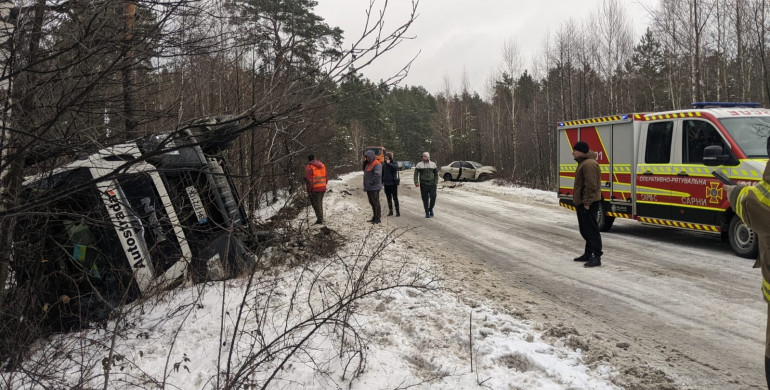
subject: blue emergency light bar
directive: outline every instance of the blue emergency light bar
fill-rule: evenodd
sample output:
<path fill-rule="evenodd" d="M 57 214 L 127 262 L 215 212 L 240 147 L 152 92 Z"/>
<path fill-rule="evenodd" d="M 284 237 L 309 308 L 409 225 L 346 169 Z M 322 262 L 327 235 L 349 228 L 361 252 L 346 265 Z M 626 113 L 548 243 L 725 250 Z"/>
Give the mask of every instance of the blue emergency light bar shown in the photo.
<path fill-rule="evenodd" d="M 752 102 L 695 102 L 691 104 L 693 108 L 697 108 L 718 107 L 722 108 L 741 107 L 745 107 L 756 108 L 760 107 L 760 103 Z"/>

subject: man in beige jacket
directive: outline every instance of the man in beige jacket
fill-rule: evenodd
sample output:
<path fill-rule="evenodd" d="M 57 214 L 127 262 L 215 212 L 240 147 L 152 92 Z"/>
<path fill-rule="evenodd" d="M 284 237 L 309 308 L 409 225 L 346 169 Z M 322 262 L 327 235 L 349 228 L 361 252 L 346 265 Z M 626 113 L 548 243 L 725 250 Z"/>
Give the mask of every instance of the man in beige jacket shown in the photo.
<path fill-rule="evenodd" d="M 572 157 L 579 163 L 576 170 L 573 192 L 573 202 L 576 209 L 580 233 L 585 241 L 584 253 L 573 261 L 585 262 L 584 267 L 594 267 L 601 266 L 602 242 L 596 216 L 600 209 L 601 193 L 601 170 L 596 159 L 596 153 L 590 151 L 587 142 L 579 141 L 573 147 Z"/>

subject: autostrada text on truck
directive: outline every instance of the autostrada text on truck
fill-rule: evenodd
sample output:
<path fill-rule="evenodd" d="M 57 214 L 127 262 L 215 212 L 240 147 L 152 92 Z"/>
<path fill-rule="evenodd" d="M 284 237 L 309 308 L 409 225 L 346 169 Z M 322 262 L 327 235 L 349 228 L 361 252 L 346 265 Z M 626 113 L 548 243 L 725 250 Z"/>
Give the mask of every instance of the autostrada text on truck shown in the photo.
<path fill-rule="evenodd" d="M 106 318 L 114 307 L 159 290 L 192 283 L 226 278 L 237 274 L 254 263 L 246 248 L 257 239 L 232 182 L 225 151 L 241 133 L 240 125 L 231 116 L 200 119 L 187 129 L 169 134 L 155 135 L 102 149 L 40 174 L 28 177 L 23 186 L 22 200 L 33 209 L 19 217 L 15 229 L 12 267 L 14 274 L 13 293 L 24 297 L 28 318 L 44 318 L 54 326 L 66 328 Z"/>
<path fill-rule="evenodd" d="M 557 149 L 559 186 L 558 195 L 560 205 L 574 210 L 572 192 L 577 164 L 572 157 L 572 146 L 578 141 L 585 141 L 596 154 L 601 170 L 602 202 L 596 217 L 602 231 L 609 231 L 616 218 L 632 219 L 647 224 L 721 234 L 737 255 L 749 258 L 757 257 L 758 247 L 756 234 L 743 223 L 730 206 L 723 183 L 713 176 L 712 172 L 717 169 L 739 184 L 752 185 L 761 179 L 767 159 L 766 141 L 770 133 L 770 111 L 752 103 L 693 103 L 693 109 L 650 113 L 636 113 L 561 122 L 557 124 Z"/>

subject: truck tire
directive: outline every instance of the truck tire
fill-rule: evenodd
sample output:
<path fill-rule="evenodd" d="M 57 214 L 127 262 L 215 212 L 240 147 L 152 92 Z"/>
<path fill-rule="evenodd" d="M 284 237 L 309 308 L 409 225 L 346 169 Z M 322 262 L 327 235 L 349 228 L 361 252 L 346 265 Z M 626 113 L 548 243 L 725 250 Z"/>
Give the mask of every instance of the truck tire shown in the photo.
<path fill-rule="evenodd" d="M 758 241 L 756 233 L 743 223 L 743 222 L 738 215 L 733 215 L 729 225 L 728 235 L 730 246 L 737 256 L 754 259 L 758 256 Z"/>
<path fill-rule="evenodd" d="M 604 202 L 600 202 L 598 211 L 596 217 L 597 223 L 600 231 L 605 232 L 609 231 L 614 223 L 615 217 L 611 217 L 606 215 L 606 207 Z"/>

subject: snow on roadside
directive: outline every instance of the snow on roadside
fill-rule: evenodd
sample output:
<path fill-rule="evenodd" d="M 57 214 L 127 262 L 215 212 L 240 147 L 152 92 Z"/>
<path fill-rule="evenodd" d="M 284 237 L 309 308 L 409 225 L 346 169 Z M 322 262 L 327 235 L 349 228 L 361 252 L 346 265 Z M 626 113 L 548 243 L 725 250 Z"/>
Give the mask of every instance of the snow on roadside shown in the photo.
<path fill-rule="evenodd" d="M 479 182 L 450 182 L 452 183 L 443 182 L 445 186 L 455 186 L 462 187 L 463 190 L 483 193 L 488 194 L 495 194 L 509 196 L 519 201 L 531 202 L 548 205 L 558 205 L 558 198 L 556 193 L 552 191 L 539 190 L 513 185 L 497 185 L 494 180 Z"/>
<path fill-rule="evenodd" d="M 400 388 L 433 389 L 459 389 L 485 387 L 496 389 L 617 389 L 611 383 L 612 367 L 600 366 L 592 371 L 583 363 L 581 350 L 568 347 L 568 336 L 556 337 L 540 330 L 540 326 L 486 300 L 459 296 L 446 288 L 442 280 L 452 276 L 444 274 L 429 252 L 403 232 L 356 222 L 364 219 L 360 204 L 364 194 L 344 183 L 348 176 L 330 182 L 324 206 L 328 215 L 347 216 L 330 220 L 328 227 L 346 241 L 337 257 L 321 259 L 307 267 L 272 266 L 250 292 L 246 278 L 179 289 L 143 305 L 144 315 L 137 304 L 131 318 L 117 323 L 125 328 L 115 340 L 114 367 L 110 375 L 109 389 L 159 388 L 216 389 L 216 374 L 225 368 L 239 307 L 250 313 L 241 319 L 240 330 L 235 336 L 234 367 L 244 362 L 260 339 L 271 340 L 287 328 L 307 326 L 311 306 L 316 313 L 330 307 L 330 299 L 351 292 L 352 286 L 346 275 L 359 275 L 370 293 L 361 297 L 348 321 L 359 333 L 365 346 L 364 362 L 353 350 L 349 331 L 343 343 L 338 327 L 320 327 L 311 335 L 308 327 L 292 337 L 309 336 L 307 347 L 281 365 L 279 353 L 249 375 L 256 386 L 273 373 L 277 374 L 269 388 L 284 389 L 387 389 Z M 45 361 L 47 371 L 57 374 L 43 382 L 51 387 L 102 387 L 107 351 L 112 333 L 100 328 L 52 337 L 40 343 L 40 351 L 30 361 Z M 480 190 L 520 196 L 536 202 L 555 203 L 554 194 L 520 188 L 504 189 L 488 183 L 474 183 Z M 39 388 L 40 383 L 31 382 L 29 376 L 17 372 L 0 375 L 0 383 L 11 384 L 10 388 L 27 389 Z M 351 372 L 362 363 L 363 371 L 351 381 Z M 386 288 L 395 284 L 410 284 L 415 287 Z M 383 249 L 370 264 L 365 261 Z M 115 329 L 114 321 L 106 329 Z"/>

